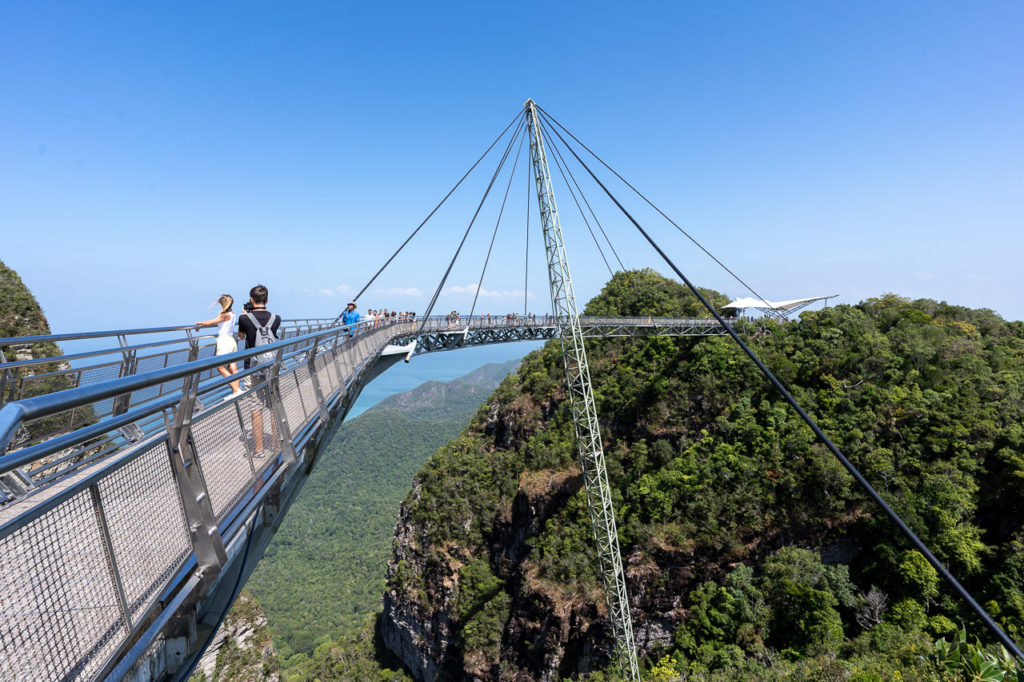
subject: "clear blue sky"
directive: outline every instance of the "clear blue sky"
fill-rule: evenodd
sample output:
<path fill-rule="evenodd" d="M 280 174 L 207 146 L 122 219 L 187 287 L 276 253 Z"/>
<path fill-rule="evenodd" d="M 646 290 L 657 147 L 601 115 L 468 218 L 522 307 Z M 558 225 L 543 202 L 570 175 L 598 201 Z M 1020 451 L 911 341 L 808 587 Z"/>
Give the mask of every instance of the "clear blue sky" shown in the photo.
<path fill-rule="evenodd" d="M 0 259 L 18 271 L 40 299 L 55 331 L 185 323 L 211 316 L 213 299 L 226 290 L 240 298 L 258 280 L 271 288 L 271 307 L 289 317 L 334 315 L 532 96 L 769 299 L 836 293 L 847 303 L 888 292 L 994 309 L 1009 319 L 1023 319 L 1021 259 L 1024 229 L 1024 2 L 926 2 L 520 3 L 1 3 L 0 12 Z M 428 228 L 360 306 L 423 309 L 496 163 L 496 157 Z M 497 313 L 522 306 L 526 184 L 521 159 L 480 310 Z M 607 276 L 567 194 L 556 185 L 580 299 L 595 295 Z M 684 270 L 700 283 L 736 296 L 746 293 L 670 229 L 652 220 L 649 225 Z M 498 207 L 489 203 L 449 284 L 462 288 L 475 282 Z M 600 215 L 629 266 L 663 267 L 604 201 Z M 548 309 L 537 231 L 531 241 L 531 310 Z M 466 295 L 453 289 L 439 303 L 439 311 L 469 307 Z"/>

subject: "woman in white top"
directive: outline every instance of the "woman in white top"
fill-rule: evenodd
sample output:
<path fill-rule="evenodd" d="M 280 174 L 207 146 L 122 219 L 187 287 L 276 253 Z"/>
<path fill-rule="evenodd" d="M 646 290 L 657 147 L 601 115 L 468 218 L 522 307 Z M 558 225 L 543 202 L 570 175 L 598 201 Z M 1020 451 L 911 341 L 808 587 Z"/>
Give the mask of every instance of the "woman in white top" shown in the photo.
<path fill-rule="evenodd" d="M 216 318 L 196 323 L 197 328 L 214 326 L 218 327 L 215 356 L 225 355 L 237 351 L 237 344 L 235 328 L 235 315 L 232 310 L 233 302 L 233 297 L 227 294 L 222 294 L 217 302 L 223 307 L 220 313 Z M 228 377 L 237 372 L 237 363 L 232 363 L 228 366 L 219 366 L 218 370 L 222 376 Z M 241 394 L 239 380 L 228 382 L 235 396 Z"/>

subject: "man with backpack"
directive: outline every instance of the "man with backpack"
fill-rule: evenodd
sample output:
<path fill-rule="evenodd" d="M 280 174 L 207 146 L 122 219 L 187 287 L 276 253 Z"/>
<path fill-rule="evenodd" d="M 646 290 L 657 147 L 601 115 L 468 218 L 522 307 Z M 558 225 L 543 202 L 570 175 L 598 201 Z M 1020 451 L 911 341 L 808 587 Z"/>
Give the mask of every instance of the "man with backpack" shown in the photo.
<path fill-rule="evenodd" d="M 259 283 L 250 290 L 250 298 L 251 310 L 247 310 L 239 319 L 239 336 L 245 338 L 245 348 L 249 349 L 271 344 L 278 340 L 277 333 L 281 323 L 281 317 L 268 311 L 266 307 L 268 299 L 268 289 Z M 253 410 L 252 419 L 256 453 L 263 453 L 263 417 L 262 410 Z M 274 361 L 274 352 L 266 352 L 245 360 L 245 370 L 256 364 L 261 365 Z M 246 377 L 246 386 L 250 387 L 263 381 L 266 375 L 264 369 Z M 274 439 L 277 440 L 277 432 L 276 423 L 272 421 Z M 270 407 L 268 402 L 265 407 Z"/>

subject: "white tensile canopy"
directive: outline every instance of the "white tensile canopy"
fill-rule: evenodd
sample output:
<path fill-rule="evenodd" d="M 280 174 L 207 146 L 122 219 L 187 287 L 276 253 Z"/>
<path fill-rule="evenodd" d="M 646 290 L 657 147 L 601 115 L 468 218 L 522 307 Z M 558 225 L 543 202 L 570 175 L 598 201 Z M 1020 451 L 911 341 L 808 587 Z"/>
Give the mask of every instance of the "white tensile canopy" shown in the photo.
<path fill-rule="evenodd" d="M 836 297 L 838 295 L 827 295 L 774 302 L 750 297 L 738 298 L 722 308 L 744 309 L 756 309 L 765 313 L 773 311 L 786 315 L 796 312 L 816 301 L 825 300 Z"/>

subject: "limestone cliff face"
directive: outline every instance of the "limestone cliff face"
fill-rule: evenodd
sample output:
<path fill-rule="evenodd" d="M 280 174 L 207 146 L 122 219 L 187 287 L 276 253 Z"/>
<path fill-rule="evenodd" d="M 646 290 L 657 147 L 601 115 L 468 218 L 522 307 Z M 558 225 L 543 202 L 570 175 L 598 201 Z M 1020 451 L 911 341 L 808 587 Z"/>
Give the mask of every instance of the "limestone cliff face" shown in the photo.
<path fill-rule="evenodd" d="M 243 591 L 233 606 L 202 657 L 192 677 L 190 682 L 276 682 L 280 680 L 279 663 L 262 608 L 251 595 Z"/>
<path fill-rule="evenodd" d="M 422 533 L 409 521 L 407 504 L 403 503 L 400 509 L 393 546 L 394 552 L 388 567 L 388 591 L 384 594 L 381 633 L 385 645 L 400 658 L 418 680 L 433 680 L 454 671 L 456 667 L 457 637 L 453 621 L 449 614 L 453 611 L 458 578 L 456 557 L 452 557 L 452 561 L 438 564 L 424 582 L 427 559 L 422 549 Z M 411 494 L 413 499 L 418 499 L 422 488 L 417 481 Z M 430 592 L 429 601 L 423 598 L 428 594 L 419 590 L 421 584 Z"/>
<path fill-rule="evenodd" d="M 382 639 L 418 679 L 525 680 L 555 680 L 607 666 L 611 647 L 605 622 L 605 599 L 593 572 L 579 582 L 553 580 L 548 566 L 538 557 L 537 544 L 552 519 L 565 513 L 567 505 L 582 498 L 582 478 L 571 449 L 555 458 L 550 467 L 509 472 L 500 454 L 513 452 L 546 431 L 561 438 L 565 423 L 554 429 L 549 423 L 563 397 L 559 388 L 539 401 L 506 387 L 503 395 L 492 399 L 468 430 L 478 455 L 497 454 L 493 474 L 507 478 L 508 488 L 492 508 L 450 510 L 461 503 L 454 491 L 438 500 L 436 471 L 421 474 L 401 508 L 396 526 L 381 628 Z M 450 485 L 467 471 L 443 473 Z M 435 521 L 428 510 L 447 506 Z M 454 523 L 455 528 L 439 529 L 434 523 Z M 594 557 L 575 556 L 572 561 L 590 562 Z M 470 445 L 459 440 L 449 448 Z M 475 486 L 470 479 L 456 485 Z M 444 449 L 435 458 L 447 456 Z"/>
<path fill-rule="evenodd" d="M 412 517 L 409 509 L 426 504 L 420 479 L 402 506 L 396 527 L 381 629 L 384 642 L 420 680 L 457 679 L 559 680 L 574 673 L 590 671 L 606 665 L 611 647 L 604 621 L 605 609 L 603 593 L 592 583 L 587 587 L 557 584 L 544 575 L 531 555 L 535 541 L 551 518 L 563 511 L 568 500 L 582 491 L 582 477 L 575 463 L 561 469 L 523 472 L 508 505 L 495 515 L 486 551 L 457 542 L 438 544 L 430 529 Z M 483 557 L 499 597 L 467 595 L 480 587 L 466 584 L 468 567 Z M 490 435 L 502 441 L 514 427 L 498 413 L 498 404 L 489 407 Z M 473 604 L 480 613 L 495 612 L 501 617 L 495 620 L 478 619 Z M 493 631 L 481 639 L 478 630 L 490 627 Z M 492 607 L 503 598 L 507 609 Z"/>

